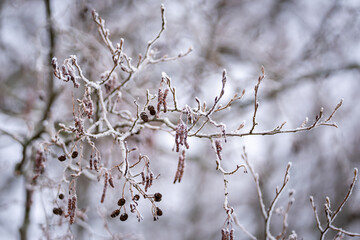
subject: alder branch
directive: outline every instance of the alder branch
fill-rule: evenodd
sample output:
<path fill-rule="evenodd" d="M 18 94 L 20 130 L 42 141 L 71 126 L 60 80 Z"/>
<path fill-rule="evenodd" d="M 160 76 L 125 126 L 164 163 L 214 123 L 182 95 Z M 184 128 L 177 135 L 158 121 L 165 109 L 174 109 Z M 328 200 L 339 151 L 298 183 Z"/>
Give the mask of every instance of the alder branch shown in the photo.
<path fill-rule="evenodd" d="M 348 191 L 342 202 L 340 204 L 338 208 L 333 212 L 331 210 L 330 203 L 330 199 L 326 196 L 325 211 L 327 222 L 325 228 L 321 227 L 321 223 L 316 209 L 313 196 L 310 196 L 310 200 L 313 210 L 318 230 L 320 231 L 320 239 L 322 240 L 324 239 L 326 234 L 330 229 L 344 234 L 351 237 L 360 236 L 360 233 L 358 233 L 350 232 L 334 226 L 333 223 L 335 219 L 341 211 L 346 202 L 348 201 L 352 193 L 356 183 L 358 175 L 358 170 L 356 167 L 354 170 L 354 176 L 351 183 Z"/>
<path fill-rule="evenodd" d="M 251 175 L 254 180 L 260 208 L 265 225 L 265 235 L 267 239 L 275 239 L 271 232 L 270 225 L 275 207 L 289 180 L 291 163 L 287 167 L 281 187 L 277 187 L 274 198 L 270 201 L 268 209 L 265 205 L 258 175 L 249 161 L 244 147 L 242 157 L 246 164 L 238 164 L 229 170 L 224 169 L 222 152 L 223 148 L 222 138 L 226 144 L 226 137 L 238 137 L 292 133 L 310 130 L 320 126 L 330 126 L 337 127 L 335 123 L 329 122 L 342 104 L 342 99 L 329 116 L 324 121 L 322 108 L 312 124 L 308 125 L 307 119 L 299 128 L 284 130 L 285 122 L 271 130 L 255 132 L 255 128 L 258 124 L 256 120 L 259 104 L 259 90 L 260 84 L 265 77 L 264 67 L 261 68 L 261 73 L 254 88 L 254 111 L 252 117 L 252 124 L 248 132 L 240 133 L 245 124 L 241 124 L 237 130 L 228 132 L 224 123 L 216 121 L 214 116 L 220 112 L 228 109 L 245 95 L 245 89 L 240 95 L 236 94 L 229 100 L 223 100 L 227 81 L 226 69 L 222 73 L 222 85 L 219 95 L 215 96 L 213 104 L 208 107 L 205 101 L 195 98 L 196 107 L 192 108 L 187 104 L 183 107 L 179 106 L 173 81 L 166 73 L 162 72 L 159 89 L 150 87 L 139 97 L 130 92 L 129 96 L 135 99 L 125 98 L 125 104 L 116 102 L 123 97 L 123 88 L 145 65 L 174 60 L 188 55 L 192 49 L 173 57 L 164 56 L 157 59 L 153 46 L 161 36 L 166 27 L 165 7 L 161 4 L 161 18 L 162 24 L 159 33 L 147 45 L 143 58 L 140 54 L 136 66 L 132 66 L 131 59 L 124 51 L 124 42 L 122 38 L 115 48 L 110 39 L 110 32 L 105 26 L 105 21 L 93 10 L 93 19 L 97 25 L 100 36 L 112 55 L 113 65 L 109 67 L 110 70 L 103 73 L 99 81 L 93 81 L 91 77 L 87 78 L 78 63 L 76 56 L 72 55 L 59 67 L 55 57 L 52 61 L 55 76 L 66 82 L 71 81 L 76 89 L 84 90 L 83 98 L 73 101 L 73 125 L 67 124 L 59 124 L 60 128 L 48 145 L 60 148 L 64 154 L 58 157 L 58 161 L 64 161 L 64 173 L 62 184 L 69 184 L 69 199 L 76 198 L 76 183 L 80 176 L 84 176 L 90 179 L 104 179 L 103 191 L 101 197 L 101 204 L 106 201 L 107 186 L 122 183 L 122 197 L 118 203 L 119 208 L 115 209 L 110 216 L 117 216 L 122 212 L 119 220 L 124 221 L 129 217 L 125 206 L 126 198 L 131 196 L 130 211 L 136 215 L 138 221 L 143 220 L 142 216 L 137 208 L 138 204 L 137 199 L 141 196 L 151 202 L 151 211 L 155 221 L 163 212 L 156 206 L 161 199 L 161 193 L 149 194 L 148 190 L 160 175 L 155 175 L 150 169 L 150 158 L 139 153 L 139 157 L 133 164 L 131 156 L 135 148 L 130 149 L 129 137 L 141 133 L 144 129 L 159 130 L 169 133 L 176 138 L 173 150 L 179 153 L 178 168 L 173 182 L 180 182 L 184 173 L 186 151 L 190 147 L 187 141 L 187 137 L 205 138 L 209 139 L 216 156 L 216 170 L 222 174 L 224 181 L 224 207 L 226 218 L 222 230 L 223 239 L 233 239 L 234 233 L 233 224 L 239 227 L 250 239 L 257 239 L 238 222 L 234 208 L 229 205 L 228 198 L 228 176 L 236 173 L 240 168 L 249 169 Z M 121 156 L 112 163 L 102 160 L 102 149 L 98 149 L 97 139 L 110 139 L 119 150 Z M 72 158 L 74 150 L 78 148 L 82 149 L 89 145 L 91 154 L 87 162 L 82 158 L 75 162 Z M 287 219 L 291 200 L 289 200 L 288 205 L 283 215 L 282 230 L 277 238 L 285 238 L 287 227 Z M 69 210 L 70 224 L 74 223 L 76 214 L 75 208 L 77 204 L 70 204 Z M 330 200 L 326 212 L 328 220 L 328 229 L 338 229 L 330 224 L 333 220 L 330 214 Z M 117 83 L 110 84 L 117 76 L 118 67 L 125 74 L 119 75 L 122 79 Z M 172 103 L 167 98 L 169 91 L 172 95 Z M 60 133 L 68 133 L 68 137 L 61 138 Z M 347 197 L 341 205 L 336 212 L 340 212 L 343 204 L 347 201 Z M 218 130 L 212 133 L 207 130 L 214 127 Z M 154 102 L 157 96 L 157 107 L 155 111 Z M 293 231 L 289 238 L 296 235 Z M 225 101 L 224 107 L 220 101 Z M 341 229 L 342 234 L 347 231 Z"/>
<path fill-rule="evenodd" d="M 289 172 L 292 165 L 291 161 L 288 163 L 286 171 L 284 177 L 282 186 L 276 188 L 276 192 L 275 196 L 271 202 L 270 203 L 268 208 L 266 209 L 265 203 L 264 203 L 262 191 L 260 187 L 259 180 L 259 176 L 255 171 L 253 167 L 250 163 L 248 159 L 248 157 L 244 147 L 243 146 L 243 151 L 242 158 L 245 162 L 247 167 L 249 170 L 254 180 L 256 187 L 260 209 L 265 222 L 265 235 L 266 239 L 271 239 L 275 240 L 276 239 L 271 233 L 270 229 L 271 219 L 274 212 L 275 206 L 279 198 L 282 193 L 288 182 L 290 177 Z M 285 223 L 286 219 L 284 216 L 283 225 L 283 229 L 285 229 Z"/>

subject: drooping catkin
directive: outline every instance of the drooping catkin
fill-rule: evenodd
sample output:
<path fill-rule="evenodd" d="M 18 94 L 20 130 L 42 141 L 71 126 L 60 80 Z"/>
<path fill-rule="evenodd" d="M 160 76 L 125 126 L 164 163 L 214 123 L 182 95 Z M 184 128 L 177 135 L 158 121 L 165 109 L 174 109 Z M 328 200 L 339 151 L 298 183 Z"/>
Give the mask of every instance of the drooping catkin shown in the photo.
<path fill-rule="evenodd" d="M 167 88 L 164 93 L 163 96 L 162 102 L 164 109 L 164 113 L 168 112 L 167 111 L 167 103 L 166 99 L 169 91 L 169 89 Z"/>
<path fill-rule="evenodd" d="M 175 142 L 176 148 L 176 152 L 179 152 L 180 148 L 180 145 L 185 145 L 185 146 L 188 150 L 189 146 L 189 145 L 187 141 L 187 126 L 181 119 L 176 129 Z"/>
<path fill-rule="evenodd" d="M 68 201 L 68 212 L 66 218 L 67 216 L 71 219 L 69 221 L 71 225 L 72 224 L 73 224 L 75 220 L 76 212 L 76 206 L 77 198 L 74 194 L 71 198 L 69 196 Z"/>
<path fill-rule="evenodd" d="M 222 161 L 222 156 L 221 154 L 222 148 L 220 140 L 215 140 L 215 146 L 217 155 L 220 161 L 221 159 Z"/>
<path fill-rule="evenodd" d="M 163 93 L 160 87 L 158 90 L 158 97 L 157 112 L 157 116 L 158 118 L 161 108 L 162 103 L 163 105 Z"/>
<path fill-rule="evenodd" d="M 176 172 L 174 182 L 173 181 L 174 185 L 178 180 L 179 184 L 181 180 L 184 172 L 185 164 L 185 150 L 183 150 L 181 155 L 179 157 L 178 163 L 178 167 Z"/>
<path fill-rule="evenodd" d="M 112 175 L 109 171 L 109 180 L 108 180 L 111 187 L 114 188 L 115 188 Z"/>
<path fill-rule="evenodd" d="M 108 182 L 108 174 L 109 173 L 105 172 L 104 177 L 104 184 L 103 191 L 101 199 L 101 203 L 103 203 L 105 199 L 106 193 Z"/>

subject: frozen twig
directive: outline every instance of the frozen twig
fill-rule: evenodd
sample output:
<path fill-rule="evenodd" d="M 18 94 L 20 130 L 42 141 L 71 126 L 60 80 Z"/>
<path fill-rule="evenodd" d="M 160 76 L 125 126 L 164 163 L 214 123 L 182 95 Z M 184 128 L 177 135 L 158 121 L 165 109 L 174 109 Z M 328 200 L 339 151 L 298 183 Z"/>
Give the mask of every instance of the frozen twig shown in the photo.
<path fill-rule="evenodd" d="M 274 198 L 271 202 L 269 207 L 267 211 L 267 218 L 265 219 L 266 231 L 266 236 L 271 239 L 275 239 L 272 235 L 270 231 L 270 226 L 271 218 L 274 212 L 274 208 L 280 196 L 288 182 L 290 177 L 289 172 L 292 165 L 292 164 L 293 163 L 289 162 L 287 167 L 281 188 L 276 190 L 276 194 Z"/>
<path fill-rule="evenodd" d="M 254 103 L 254 112 L 252 120 L 253 124 L 251 129 L 250 130 L 249 132 L 251 135 L 255 127 L 258 123 L 256 121 L 256 115 L 258 108 L 259 104 L 257 99 L 258 97 L 258 92 L 261 81 L 265 78 L 265 71 L 263 66 L 261 69 L 262 74 L 258 77 L 258 83 L 255 85 L 254 90 L 255 94 Z"/>
<path fill-rule="evenodd" d="M 113 54 L 115 53 L 115 49 L 109 37 L 110 35 L 110 31 L 105 26 L 105 20 L 101 18 L 95 10 L 93 10 L 92 13 L 93 18 L 94 22 L 98 25 L 98 30 L 101 37 L 105 44 L 108 48 L 110 50 L 111 54 Z"/>
<path fill-rule="evenodd" d="M 360 233 L 358 233 L 350 232 L 334 226 L 333 222 L 337 216 L 341 211 L 342 208 L 349 199 L 355 186 L 357 180 L 358 174 L 358 170 L 356 167 L 354 170 L 354 176 L 347 193 L 343 200 L 340 204 L 338 208 L 333 212 L 331 210 L 330 200 L 327 196 L 326 198 L 325 209 L 325 213 L 327 221 L 327 225 L 323 228 L 321 225 L 314 201 L 314 200 L 313 196 L 310 196 L 310 200 L 313 210 L 318 230 L 320 231 L 320 240 L 324 239 L 326 234 L 330 229 L 341 233 L 351 237 L 360 236 Z"/>
<path fill-rule="evenodd" d="M 259 177 L 257 173 L 255 173 L 255 171 L 252 165 L 248 160 L 248 158 L 247 154 L 245 150 L 245 145 L 243 148 L 243 153 L 241 156 L 244 161 L 245 161 L 246 165 L 250 172 L 255 182 L 260 206 L 260 209 L 262 213 L 264 219 L 266 219 L 268 216 L 265 205 L 263 200 L 261 188 L 260 189 Z"/>
<path fill-rule="evenodd" d="M 331 120 L 334 115 L 338 109 L 342 106 L 343 100 L 342 98 L 338 104 L 337 104 L 335 108 L 331 114 L 325 121 L 325 123 L 326 123 Z"/>
<path fill-rule="evenodd" d="M 186 56 L 192 52 L 193 48 L 191 47 L 189 47 L 187 51 L 184 53 L 180 53 L 177 55 L 172 57 L 168 57 L 167 55 L 162 56 L 161 58 L 155 59 L 149 59 L 149 64 L 156 64 L 160 62 L 165 62 L 177 60 L 177 59 L 182 58 Z"/>
<path fill-rule="evenodd" d="M 219 107 L 213 112 L 217 112 L 228 108 L 232 106 L 231 105 L 234 101 L 239 100 L 244 96 L 245 92 L 245 91 L 244 89 L 239 97 L 236 93 L 233 97 L 232 97 L 228 103 L 223 107 Z"/>
<path fill-rule="evenodd" d="M 245 90 L 226 100 L 224 107 L 219 103 L 223 101 L 227 79 L 227 74 L 225 69 L 222 73 L 222 83 L 220 92 L 212 104 L 207 105 L 205 101 L 195 98 L 196 104 L 194 108 L 187 104 L 179 106 L 174 85 L 170 77 L 164 71 L 161 76 L 161 81 L 157 93 L 150 86 L 142 96 L 138 97 L 136 93 L 124 91 L 124 86 L 133 79 L 136 73 L 146 65 L 178 59 L 189 54 L 192 49 L 173 57 L 164 56 L 156 59 L 156 51 L 152 48 L 164 31 L 166 26 L 165 7 L 161 4 L 161 28 L 158 34 L 147 44 L 144 56 L 139 55 L 135 65 L 131 65 L 131 59 L 124 51 L 124 39 L 114 46 L 110 39 L 110 31 L 105 26 L 105 21 L 93 10 L 93 19 L 97 25 L 100 36 L 110 52 L 113 62 L 108 71 L 103 72 L 98 81 L 86 77 L 78 63 L 75 54 L 65 60 L 60 69 L 55 57 L 52 62 L 55 76 L 67 82 L 71 81 L 76 89 L 84 90 L 83 98 L 73 102 L 73 108 L 74 126 L 59 123 L 60 129 L 50 143 L 63 150 L 63 154 L 58 159 L 65 164 L 63 182 L 74 189 L 77 179 L 81 176 L 85 176 L 91 179 L 104 179 L 103 191 L 101 197 L 101 204 L 105 201 L 106 193 L 113 189 L 108 189 L 108 184 L 113 188 L 122 181 L 122 197 L 118 202 L 119 208 L 114 210 L 109 216 L 115 217 L 122 213 L 119 220 L 124 221 L 128 218 L 127 211 L 134 213 L 139 221 L 143 218 L 139 211 L 137 200 L 142 196 L 150 201 L 152 213 L 155 221 L 163 214 L 156 204 L 161 200 L 161 193 L 152 194 L 148 193 L 153 183 L 159 176 L 154 175 L 150 168 L 150 158 L 140 154 L 138 159 L 133 161 L 129 156 L 136 148 L 128 149 L 129 136 L 139 139 L 135 135 L 140 134 L 145 129 L 166 131 L 175 137 L 175 150 L 178 154 L 178 164 L 175 176 L 174 183 L 181 181 L 184 175 L 186 152 L 189 148 L 188 137 L 209 138 L 216 156 L 216 170 L 223 175 L 224 183 L 224 207 L 226 218 L 222 231 L 223 239 L 234 239 L 233 223 L 237 226 L 251 239 L 257 239 L 238 222 L 233 206 L 228 205 L 228 176 L 236 173 L 240 168 L 244 168 L 244 172 L 249 171 L 255 183 L 261 213 L 265 223 L 265 234 L 267 239 L 275 239 L 270 230 L 272 216 L 275 211 L 275 207 L 289 180 L 291 163 L 288 164 L 281 187 L 277 188 L 274 196 L 267 209 L 264 201 L 259 178 L 248 158 L 244 147 L 242 157 L 246 164 L 238 164 L 229 170 L 223 169 L 225 158 L 222 142 L 226 142 L 228 136 L 240 137 L 262 135 L 271 135 L 306 131 L 321 126 L 337 126 L 329 122 L 341 105 L 342 99 L 327 119 L 323 120 L 323 107 L 315 118 L 314 122 L 309 125 L 307 119 L 299 128 L 284 130 L 285 122 L 269 131 L 255 132 L 256 117 L 258 110 L 259 87 L 265 76 L 264 66 L 254 89 L 255 95 L 251 129 L 244 133 L 239 132 L 245 124 L 241 124 L 237 130 L 227 132 L 225 124 L 217 120 L 214 116 L 226 109 L 230 109 L 234 102 L 241 99 L 245 95 Z M 119 150 L 121 156 L 111 161 L 102 161 L 101 152 L 97 147 L 97 140 L 103 138 L 110 139 Z M 326 229 L 322 229 L 317 217 L 319 231 L 326 232 L 329 228 L 350 236 L 349 232 L 332 226 L 333 219 L 338 214 L 352 192 L 353 185 L 344 201 L 333 214 L 330 209 L 330 200 L 327 200 L 326 213 L 328 224 Z M 75 161 L 70 158 L 74 148 L 89 146 L 91 150 L 89 165 L 85 166 L 81 162 L 84 156 Z M 76 210 L 76 194 L 73 190 L 69 196 L 68 216 L 71 224 L 75 222 Z M 282 232 L 276 237 L 284 239 L 287 229 L 287 219 L 290 206 L 293 201 L 289 193 L 289 201 L 286 209 L 283 213 Z M 69 139 L 62 139 L 59 133 L 67 133 Z M 206 132 L 209 127 L 216 128 L 216 133 Z M 168 104 L 169 94 L 171 92 L 173 104 Z M 41 160 L 35 172 L 41 173 Z M 130 202 L 129 207 L 124 205 L 126 201 Z M 153 102 L 157 96 L 157 105 Z M 121 75 L 115 73 L 120 69 Z M 132 99 L 125 98 L 130 95 Z M 130 196 L 132 200 L 125 199 Z"/>
<path fill-rule="evenodd" d="M 218 97 L 217 95 L 215 98 L 214 104 L 211 108 L 206 114 L 206 117 L 208 117 L 214 110 L 216 106 L 224 94 L 224 91 L 227 80 L 226 70 L 224 70 L 222 76 L 222 86 L 221 91 Z"/>
<path fill-rule="evenodd" d="M 166 25 L 165 10 L 165 8 L 163 4 L 161 6 L 161 22 L 162 20 L 161 28 L 159 32 L 154 39 L 148 42 L 147 47 L 145 52 L 144 57 L 142 61 L 143 63 L 146 59 L 150 58 L 151 48 L 155 42 L 159 39 L 162 33 L 165 29 Z"/>
<path fill-rule="evenodd" d="M 277 202 L 280 196 L 288 182 L 290 177 L 289 172 L 292 165 L 291 162 L 289 162 L 284 176 L 283 183 L 281 187 L 276 189 L 275 197 L 273 199 L 270 203 L 268 209 L 266 209 L 262 194 L 262 191 L 260 187 L 259 181 L 259 177 L 257 173 L 255 173 L 254 169 L 248 160 L 247 154 L 244 146 L 242 157 L 246 164 L 246 165 L 254 179 L 256 186 L 260 208 L 263 217 L 265 221 L 265 231 L 266 239 L 275 239 L 275 238 L 271 233 L 270 228 L 271 218 L 274 212 L 274 209 Z M 284 224 L 285 226 L 285 221 Z"/>
<path fill-rule="evenodd" d="M 288 226 L 288 221 L 289 211 L 295 200 L 294 196 L 295 190 L 291 189 L 290 191 L 289 189 L 289 195 L 288 193 L 289 200 L 288 198 L 288 203 L 285 210 L 282 211 L 283 219 L 282 230 L 280 234 L 276 236 L 276 239 L 284 239 L 286 235 L 286 233 Z"/>
<path fill-rule="evenodd" d="M 234 137 L 255 136 L 259 136 L 274 135 L 278 134 L 295 133 L 299 132 L 308 131 L 321 126 L 328 126 L 337 127 L 335 123 L 330 123 L 326 120 L 321 121 L 321 117 L 323 113 L 323 111 L 321 108 L 320 114 L 316 116 L 315 120 L 313 124 L 309 126 L 304 126 L 304 122 L 300 127 L 292 129 L 284 130 L 282 130 L 282 129 L 286 122 L 285 122 L 280 126 L 272 130 L 267 130 L 259 132 L 252 132 L 238 133 L 237 131 L 229 132 L 228 132 L 224 135 L 227 137 Z M 203 134 L 198 132 L 195 134 L 189 134 L 190 137 L 194 136 L 200 138 L 218 138 L 222 136 L 223 135 L 219 133 L 215 133 Z M 305 125 L 308 122 L 306 121 Z"/>

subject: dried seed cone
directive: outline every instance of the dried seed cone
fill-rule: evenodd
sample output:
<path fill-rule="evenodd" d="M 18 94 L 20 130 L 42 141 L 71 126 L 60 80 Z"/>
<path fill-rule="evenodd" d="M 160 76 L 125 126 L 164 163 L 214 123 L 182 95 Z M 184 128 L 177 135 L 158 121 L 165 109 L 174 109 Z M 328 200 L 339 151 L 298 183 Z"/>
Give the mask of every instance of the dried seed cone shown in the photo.
<path fill-rule="evenodd" d="M 78 156 L 78 152 L 76 151 L 75 150 L 72 154 L 72 158 L 76 158 Z"/>
<path fill-rule="evenodd" d="M 154 201 L 156 202 L 160 202 L 162 198 L 162 194 L 160 193 L 155 193 L 154 196 Z"/>
<path fill-rule="evenodd" d="M 63 193 L 60 193 L 58 197 L 60 198 L 58 199 L 62 199 L 61 200 L 65 198 L 63 197 L 65 197 Z"/>
<path fill-rule="evenodd" d="M 62 215 L 63 211 L 61 208 L 53 208 L 53 213 L 56 215 Z"/>
<path fill-rule="evenodd" d="M 140 117 L 144 122 L 148 122 L 149 120 L 148 116 L 145 112 L 141 112 Z"/>
<path fill-rule="evenodd" d="M 162 216 L 163 214 L 162 210 L 161 209 L 157 207 L 156 210 L 157 217 L 158 216 Z"/>
<path fill-rule="evenodd" d="M 127 213 L 123 213 L 122 215 L 121 213 L 120 220 L 122 221 L 126 221 L 128 218 L 128 214 Z"/>
<path fill-rule="evenodd" d="M 110 216 L 113 218 L 117 217 L 120 213 L 120 211 L 121 210 L 117 209 L 113 211 Z"/>
<path fill-rule="evenodd" d="M 122 198 L 118 200 L 118 204 L 119 206 L 123 206 L 126 202 L 127 201 L 123 198 Z"/>
<path fill-rule="evenodd" d="M 58 160 L 61 161 L 61 162 L 66 160 L 66 156 L 64 155 L 62 155 L 58 157 Z"/>
<path fill-rule="evenodd" d="M 148 108 L 148 109 L 150 113 L 150 115 L 154 115 L 152 116 L 156 115 L 156 111 L 154 106 L 153 105 L 149 105 Z"/>

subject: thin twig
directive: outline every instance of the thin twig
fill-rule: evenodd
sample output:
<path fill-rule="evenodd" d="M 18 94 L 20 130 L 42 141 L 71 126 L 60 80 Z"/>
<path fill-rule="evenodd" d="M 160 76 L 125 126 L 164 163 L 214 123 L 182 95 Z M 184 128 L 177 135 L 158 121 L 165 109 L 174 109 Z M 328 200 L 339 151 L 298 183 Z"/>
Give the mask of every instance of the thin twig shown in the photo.
<path fill-rule="evenodd" d="M 317 226 L 320 232 L 320 240 L 324 240 L 325 236 L 329 229 L 340 232 L 348 236 L 354 237 L 355 236 L 360 236 L 360 233 L 355 233 L 344 230 L 340 228 L 336 227 L 332 224 L 338 214 L 341 212 L 342 208 L 349 199 L 352 193 L 356 183 L 358 175 L 358 170 L 356 167 L 354 170 L 354 176 L 347 193 L 343 200 L 337 209 L 333 212 L 331 211 L 330 206 L 330 199 L 326 196 L 325 211 L 327 222 L 326 228 L 322 228 L 321 225 L 314 201 L 314 200 L 313 196 L 310 196 L 310 200 L 313 210 Z"/>
<path fill-rule="evenodd" d="M 142 61 L 143 63 L 146 59 L 150 58 L 150 51 L 152 46 L 160 37 L 162 33 L 165 29 L 166 25 L 165 10 L 165 8 L 163 4 L 161 4 L 161 17 L 162 23 L 161 28 L 159 32 L 154 39 L 148 42 L 147 47 L 145 52 L 144 57 Z"/>
<path fill-rule="evenodd" d="M 255 85 L 254 90 L 255 94 L 254 103 L 254 112 L 252 120 L 253 124 L 251 129 L 250 130 L 249 132 L 251 135 L 255 127 L 258 123 L 256 121 L 256 115 L 258 108 L 259 104 L 257 99 L 258 97 L 258 92 L 261 81 L 264 79 L 265 75 L 264 67 L 261 68 L 262 74 L 263 75 L 260 75 L 258 79 L 258 83 Z"/>

